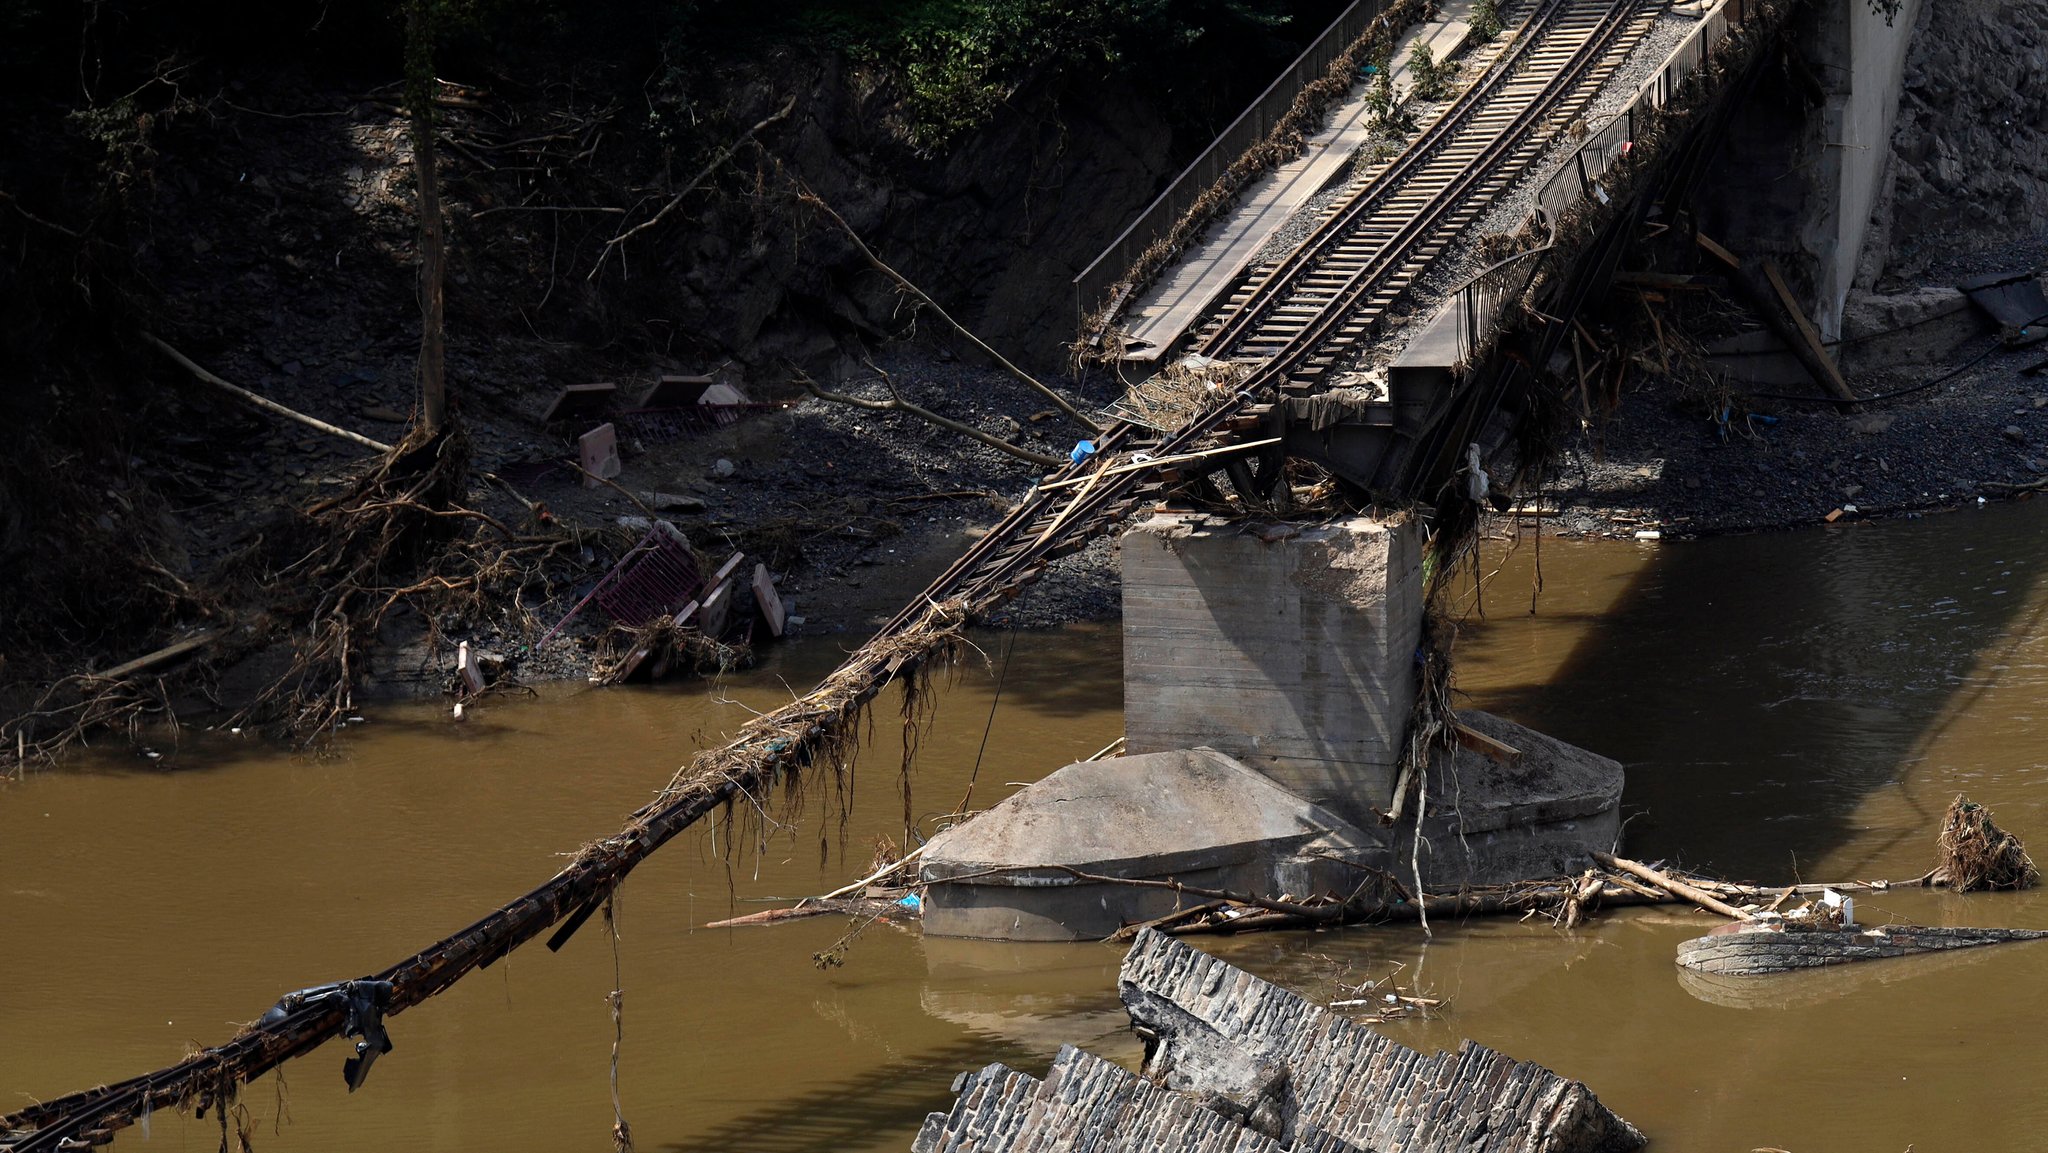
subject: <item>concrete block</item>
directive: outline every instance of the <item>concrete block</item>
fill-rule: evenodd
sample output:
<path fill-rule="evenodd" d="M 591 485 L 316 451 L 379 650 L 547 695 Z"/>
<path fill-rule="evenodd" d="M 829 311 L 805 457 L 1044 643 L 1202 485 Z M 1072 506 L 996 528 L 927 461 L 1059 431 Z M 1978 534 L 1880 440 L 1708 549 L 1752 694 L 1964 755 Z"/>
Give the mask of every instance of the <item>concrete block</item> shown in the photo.
<path fill-rule="evenodd" d="M 1168 513 L 1130 531 L 1123 541 L 1126 726 L 1128 746 L 1133 753 L 1207 745 L 1222 750 L 1291 790 L 1359 824 L 1388 803 L 1415 689 L 1414 655 L 1421 633 L 1421 534 L 1415 524 L 1350 518 L 1282 534 L 1254 524 L 1211 525 Z"/>
<path fill-rule="evenodd" d="M 720 579 L 702 600 L 698 615 L 699 628 L 704 635 L 714 640 L 721 638 L 729 621 L 732 601 L 732 582 L 728 579 Z"/>
<path fill-rule="evenodd" d="M 612 479 L 620 475 L 622 468 L 614 425 L 608 421 L 583 434 L 578 440 L 579 462 L 584 473 L 584 487 L 599 487 L 604 479 Z"/>
<path fill-rule="evenodd" d="M 1479 710 L 1460 710 L 1456 720 L 1484 738 L 1448 751 L 1437 749 L 1425 780 L 1429 798 L 1423 814 L 1420 862 L 1426 886 L 1432 892 L 1574 874 L 1590 866 L 1592 850 L 1613 851 L 1620 836 L 1619 803 L 1626 773 L 1620 763 Z M 1412 797 L 1408 819 L 1401 824 L 1392 868 L 1405 879 L 1409 874 L 1415 824 Z M 1510 747 L 1519 755 L 1504 760 L 1489 756 L 1472 746 L 1484 743 Z"/>
<path fill-rule="evenodd" d="M 1266 893 L 1350 890 L 1358 875 L 1330 857 L 1381 864 L 1387 852 L 1378 840 L 1214 749 L 1193 749 L 1074 763 L 1015 793 L 984 814 L 933 837 L 922 860 L 921 879 L 928 883 L 923 924 L 926 935 L 1027 940 L 1099 939 L 1126 923 L 1164 915 L 1185 899 L 1173 891 L 1078 879 L 1073 872 L 1105 877 L 1177 880 L 1197 886 Z"/>
<path fill-rule="evenodd" d="M 617 390 L 616 384 L 610 381 L 568 386 L 559 392 L 542 417 L 542 423 L 548 423 L 590 417 L 602 412 L 612 402 Z"/>
<path fill-rule="evenodd" d="M 645 409 L 656 408 L 685 408 L 698 403 L 704 394 L 714 383 L 710 376 L 661 375 L 639 399 L 638 407 Z"/>
<path fill-rule="evenodd" d="M 751 582 L 752 593 L 771 634 L 776 637 L 782 637 L 785 629 L 785 608 L 766 565 L 757 563 Z"/>

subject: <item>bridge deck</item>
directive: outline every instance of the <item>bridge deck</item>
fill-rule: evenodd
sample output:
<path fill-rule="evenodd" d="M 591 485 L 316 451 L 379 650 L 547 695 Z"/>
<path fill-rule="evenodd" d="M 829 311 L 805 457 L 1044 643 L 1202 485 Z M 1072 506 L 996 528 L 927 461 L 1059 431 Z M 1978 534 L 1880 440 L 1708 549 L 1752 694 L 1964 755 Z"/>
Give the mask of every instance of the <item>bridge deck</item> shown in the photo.
<path fill-rule="evenodd" d="M 1373 118 L 1368 106 L 1369 84 L 1359 82 L 1332 112 L 1323 130 L 1308 139 L 1302 155 L 1258 179 L 1229 217 L 1218 222 L 1198 245 L 1150 286 L 1128 312 L 1123 326 L 1129 346 L 1125 359 L 1150 362 L 1164 356 L 1213 307 L 1219 297 L 1271 241 L 1276 234 L 1334 180 L 1370 138 Z M 1471 29 L 1467 18 L 1475 0 L 1447 0 L 1438 18 L 1407 33 L 1396 46 L 1391 81 L 1397 98 L 1405 98 L 1412 87 L 1411 63 L 1416 45 L 1427 44 L 1434 59 L 1442 61 L 1463 47 Z"/>

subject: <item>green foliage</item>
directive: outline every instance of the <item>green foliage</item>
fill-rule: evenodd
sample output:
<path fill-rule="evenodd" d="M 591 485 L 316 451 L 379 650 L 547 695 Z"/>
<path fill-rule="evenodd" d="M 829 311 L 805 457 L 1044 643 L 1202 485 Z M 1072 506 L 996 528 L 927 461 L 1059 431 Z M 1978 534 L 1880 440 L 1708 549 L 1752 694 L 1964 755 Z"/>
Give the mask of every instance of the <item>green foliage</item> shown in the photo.
<path fill-rule="evenodd" d="M 1409 68 L 1413 83 L 1412 95 L 1419 100 L 1434 101 L 1444 99 L 1449 93 L 1458 68 L 1453 64 L 1437 62 L 1428 44 L 1416 43 L 1410 58 Z"/>
<path fill-rule="evenodd" d="M 1376 120 L 1384 122 L 1390 117 L 1394 110 L 1395 104 L 1391 81 L 1391 74 L 1383 64 L 1376 67 L 1370 87 L 1366 95 L 1366 107 Z"/>
<path fill-rule="evenodd" d="M 1202 40 L 1274 29 L 1290 19 L 1281 0 L 920 0 L 882 4 L 870 2 L 803 5 L 797 19 L 800 27 L 852 56 L 885 70 L 900 86 L 909 140 L 923 152 L 937 151 L 964 132 L 986 122 L 1025 82 L 1044 70 L 1092 69 L 1104 72 L 1163 63 Z"/>
<path fill-rule="evenodd" d="M 1501 0 L 1477 0 L 1471 12 L 1469 23 L 1471 36 L 1475 43 L 1489 43 L 1505 29 L 1501 13 Z"/>

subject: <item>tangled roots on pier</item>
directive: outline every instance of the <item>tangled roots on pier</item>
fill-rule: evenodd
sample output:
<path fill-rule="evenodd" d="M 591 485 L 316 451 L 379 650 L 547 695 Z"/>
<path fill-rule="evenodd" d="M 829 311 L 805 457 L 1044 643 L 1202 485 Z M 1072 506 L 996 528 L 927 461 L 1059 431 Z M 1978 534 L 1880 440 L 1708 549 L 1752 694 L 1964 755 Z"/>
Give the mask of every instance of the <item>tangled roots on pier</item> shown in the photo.
<path fill-rule="evenodd" d="M 2040 874 L 2018 838 L 1995 825 L 1989 810 L 1959 793 L 1947 810 L 1938 842 L 1939 859 L 1932 880 L 1962 892 L 1983 889 L 2026 889 L 2039 884 Z"/>
<path fill-rule="evenodd" d="M 614 623 L 599 640 L 599 649 L 592 663 L 591 681 L 606 685 L 624 683 L 644 668 L 648 670 L 648 679 L 659 680 L 670 670 L 679 668 L 701 676 L 716 676 L 753 666 L 755 653 L 747 643 L 730 643 L 708 636 L 687 622 L 678 623 L 674 614 L 664 614 L 636 627 Z"/>

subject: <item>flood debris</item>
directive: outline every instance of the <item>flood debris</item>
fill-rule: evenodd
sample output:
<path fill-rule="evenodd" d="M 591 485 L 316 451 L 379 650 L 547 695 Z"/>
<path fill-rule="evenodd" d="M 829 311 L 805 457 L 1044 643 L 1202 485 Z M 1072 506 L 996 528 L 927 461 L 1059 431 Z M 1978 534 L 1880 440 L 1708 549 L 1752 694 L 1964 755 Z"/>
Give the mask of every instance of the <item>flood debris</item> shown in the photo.
<path fill-rule="evenodd" d="M 1467 1041 L 1454 1052 L 1422 1053 L 1154 931 L 1139 935 L 1120 971 L 1119 994 L 1146 1051 L 1141 1076 L 1070 1046 L 1062 1048 L 1043 1081 L 996 1064 L 956 1080 L 957 1101 L 948 1113 L 931 1113 L 911 1147 L 918 1153 L 1093 1150 L 1304 1151 L 1327 1153 L 1398 1149 L 1411 1153 L 1473 1149 L 1559 1153 L 1623 1153 L 1643 1147 L 1645 1135 L 1603 1105 L 1585 1084 Z"/>
<path fill-rule="evenodd" d="M 584 486 L 588 488 L 599 487 L 606 481 L 617 477 L 623 472 L 615 425 L 609 421 L 591 429 L 577 438 L 579 466 L 584 475 Z"/>
<path fill-rule="evenodd" d="M 1940 952 L 1985 945 L 2048 938 L 2047 930 L 1896 925 L 1864 926 L 1834 922 L 1824 916 L 1780 916 L 1773 914 L 1751 924 L 1725 926 L 1706 935 L 1680 944 L 1676 961 L 1682 968 L 1726 976 L 1758 976 L 1867 960 Z"/>
<path fill-rule="evenodd" d="M 612 628 L 601 637 L 589 680 L 607 686 L 639 680 L 661 680 L 673 672 L 720 673 L 750 666 L 753 645 L 765 637 L 782 637 L 788 626 L 788 615 L 766 565 L 756 564 L 748 597 L 734 594 L 735 582 L 747 555 L 736 551 L 710 576 L 703 575 L 706 566 L 681 532 L 666 520 L 645 520 L 645 534 L 541 640 L 543 645 L 593 602 L 612 619 Z"/>
<path fill-rule="evenodd" d="M 2048 931 L 2010 928 L 1934 927 L 1905 924 L 1862 926 L 1855 923 L 1854 898 L 1831 886 L 1820 888 L 1817 900 L 1785 912 L 1779 912 L 1791 890 L 1763 910 L 1725 910 L 1740 915 L 1740 921 L 1679 945 L 1676 962 L 1685 969 L 1725 976 L 1757 976 L 1883 958 L 1952 951 L 1960 948 L 2048 938 Z M 1984 889 L 2018 890 L 2039 884 L 2039 874 L 2017 837 L 1997 827 L 1988 810 L 1959 794 L 1948 808 L 1938 840 L 1940 857 L 1936 867 L 1916 882 L 1925 886 L 1946 886 L 1962 892 Z"/>
<path fill-rule="evenodd" d="M 1578 928 L 1603 909 L 1686 903 L 1746 925 L 1774 917 L 1794 898 L 1889 890 L 1931 883 L 1926 878 L 1766 885 L 1731 882 L 1598 853 L 1604 865 L 1572 876 L 1465 887 L 1454 893 L 1414 895 L 1395 875 L 1374 871 L 1367 882 L 1342 892 L 1275 893 L 1217 888 L 1174 877 L 1134 877 L 1099 873 L 1059 864 L 980 868 L 973 872 L 977 881 L 1004 875 L 1040 887 L 1125 887 L 1150 891 L 1174 905 L 1169 911 L 1115 928 L 1100 939 L 1112 943 L 1128 942 L 1149 931 L 1177 937 L 1411 922 L 1431 918 L 1507 917 L 1548 920 L 1561 929 Z M 821 896 L 806 898 L 793 905 L 713 922 L 704 927 L 766 925 L 830 914 L 871 915 L 886 905 L 889 920 L 916 921 L 933 909 L 924 898 L 933 882 L 907 870 L 934 842 L 927 842 L 895 862 L 877 861 L 875 873 Z"/>
<path fill-rule="evenodd" d="M 777 784 L 798 800 L 807 781 L 843 778 L 860 733 L 855 723 L 883 687 L 894 683 L 904 690 L 906 725 L 918 723 L 933 673 L 960 657 L 969 605 L 960 599 L 930 600 L 920 611 L 871 640 L 810 693 L 744 724 L 728 743 L 702 751 L 614 834 L 585 845 L 551 878 L 473 923 L 365 979 L 391 983 L 387 1017 L 419 1004 L 553 928 L 548 947 L 559 950 L 608 901 L 631 870 L 680 832 L 727 805 L 761 809 Z M 32 1104 L 0 1117 L 0 1152 L 44 1153 L 106 1144 L 115 1132 L 160 1109 L 188 1105 L 200 1109 L 231 1106 L 242 1085 L 344 1033 L 348 1015 L 338 1006 L 303 1006 L 278 1020 L 255 1022 L 224 1043 L 195 1051 L 170 1066 Z"/>
<path fill-rule="evenodd" d="M 2015 890 L 2035 887 L 2041 876 L 2019 839 L 1996 825 L 1989 810 L 1959 793 L 1949 805 L 1938 841 L 1938 864 L 1929 876 L 1929 884 L 1944 885 L 1962 893 L 1978 890 Z"/>

